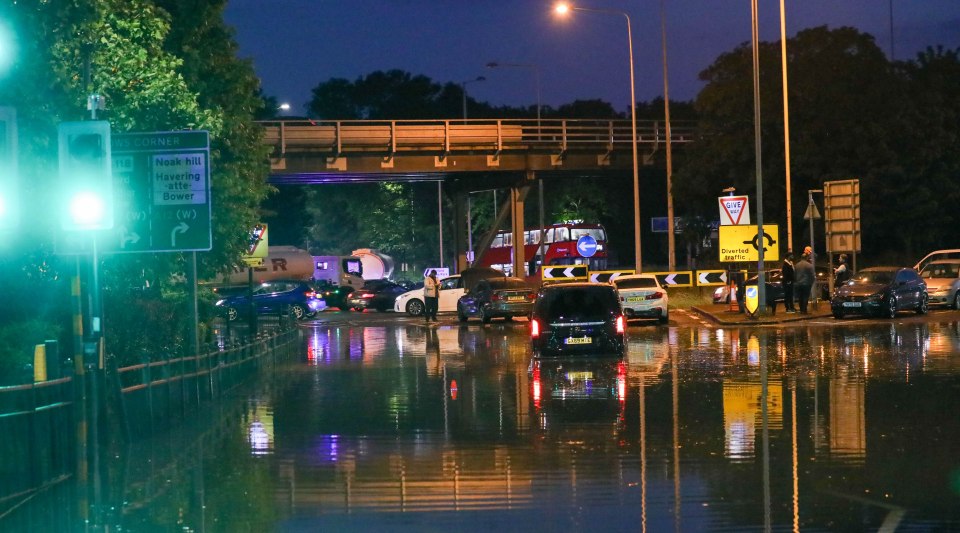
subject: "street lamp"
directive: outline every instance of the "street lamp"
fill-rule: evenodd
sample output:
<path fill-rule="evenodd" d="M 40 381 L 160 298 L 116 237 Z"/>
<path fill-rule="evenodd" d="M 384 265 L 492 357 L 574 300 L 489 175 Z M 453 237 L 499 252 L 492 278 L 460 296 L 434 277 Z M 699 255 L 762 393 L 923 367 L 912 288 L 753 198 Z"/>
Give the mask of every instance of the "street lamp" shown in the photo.
<path fill-rule="evenodd" d="M 485 81 L 486 78 L 482 76 L 477 77 L 469 80 L 461 81 L 459 85 L 460 85 L 462 94 L 462 112 L 463 118 L 465 121 L 468 117 L 467 108 L 467 98 L 466 85 L 470 83 L 479 82 Z"/>
<path fill-rule="evenodd" d="M 626 19 L 629 55 L 630 89 L 630 101 L 632 129 L 633 189 L 634 194 L 635 264 L 635 272 L 642 273 L 640 210 L 638 160 L 635 85 L 631 22 L 628 14 L 622 11 L 579 7 L 559 2 L 555 7 L 555 12 L 562 16 L 571 11 L 594 12 L 621 15 Z"/>
<path fill-rule="evenodd" d="M 528 68 L 533 70 L 535 75 L 535 79 L 537 103 L 537 119 L 538 131 L 540 127 L 541 115 L 541 81 L 539 67 L 535 64 L 510 63 L 488 62 L 486 65 L 487 68 Z"/>

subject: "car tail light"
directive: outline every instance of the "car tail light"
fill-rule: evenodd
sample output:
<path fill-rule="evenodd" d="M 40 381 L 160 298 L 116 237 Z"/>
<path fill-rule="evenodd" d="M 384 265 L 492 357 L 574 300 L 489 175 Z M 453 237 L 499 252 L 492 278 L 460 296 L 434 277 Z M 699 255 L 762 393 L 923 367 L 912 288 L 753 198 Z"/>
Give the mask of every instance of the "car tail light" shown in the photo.
<path fill-rule="evenodd" d="M 619 315 L 616 319 L 616 332 L 619 334 L 625 334 L 625 318 L 623 315 Z"/>
<path fill-rule="evenodd" d="M 663 297 L 663 293 L 658 291 L 647 295 L 646 299 L 649 300 L 654 300 L 659 299 Z"/>
<path fill-rule="evenodd" d="M 527 298 L 530 300 L 535 300 L 536 298 L 536 293 L 532 292 L 531 292 L 527 294 Z"/>
<path fill-rule="evenodd" d="M 306 298 L 313 298 L 316 296 L 316 292 L 311 290 L 310 291 L 306 291 L 304 294 Z"/>
<path fill-rule="evenodd" d="M 374 297 L 374 294 L 372 293 L 363 293 L 359 296 L 362 298 L 370 298 Z"/>
<path fill-rule="evenodd" d="M 530 321 L 531 327 L 531 338 L 538 338 L 540 334 L 540 325 L 538 319 L 533 319 Z"/>
<path fill-rule="evenodd" d="M 491 297 L 491 301 L 497 301 L 501 300 L 501 295 L 497 293 L 494 293 Z"/>

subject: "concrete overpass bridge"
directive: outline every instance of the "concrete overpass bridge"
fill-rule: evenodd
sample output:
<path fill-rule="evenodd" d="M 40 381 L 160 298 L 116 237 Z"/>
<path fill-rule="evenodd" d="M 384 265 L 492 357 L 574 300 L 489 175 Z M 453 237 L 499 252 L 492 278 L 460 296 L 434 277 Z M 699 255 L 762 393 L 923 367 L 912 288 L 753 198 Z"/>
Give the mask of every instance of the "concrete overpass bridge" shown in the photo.
<path fill-rule="evenodd" d="M 452 119 L 448 120 L 285 120 L 259 122 L 265 130 L 265 142 L 270 148 L 271 172 L 269 181 L 275 185 L 399 181 L 438 181 L 445 192 L 454 199 L 454 244 L 458 270 L 465 267 L 466 233 L 466 196 L 470 192 L 506 187 L 511 191 L 499 209 L 494 227 L 499 229 L 509 215 L 515 243 L 523 242 L 523 204 L 531 186 L 545 178 L 563 176 L 597 177 L 619 175 L 631 171 L 633 166 L 631 121 L 592 119 Z M 655 154 L 666 147 L 667 139 L 665 122 L 645 120 L 637 122 L 638 165 L 650 164 Z M 693 122 L 672 121 L 670 139 L 672 146 L 680 146 L 693 141 L 695 131 Z M 477 259 L 485 252 L 496 233 L 492 228 L 476 246 Z M 522 245 L 514 252 L 514 272 L 522 272 L 525 260 Z"/>

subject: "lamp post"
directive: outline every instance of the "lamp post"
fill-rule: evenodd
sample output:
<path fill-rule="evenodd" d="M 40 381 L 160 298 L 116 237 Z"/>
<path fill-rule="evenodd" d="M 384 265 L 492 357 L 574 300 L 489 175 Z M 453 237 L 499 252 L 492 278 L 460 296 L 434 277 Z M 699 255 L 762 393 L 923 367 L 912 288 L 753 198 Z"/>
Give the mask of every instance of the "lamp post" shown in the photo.
<path fill-rule="evenodd" d="M 790 128 L 789 116 L 788 93 L 787 50 L 785 16 L 785 7 L 784 0 L 780 0 L 780 20 L 783 98 L 785 173 L 786 203 L 787 238 L 787 247 L 788 251 L 792 250 L 792 226 L 791 171 Z"/>
<path fill-rule="evenodd" d="M 765 246 L 763 224 L 762 156 L 761 146 L 761 119 L 759 73 L 758 0 L 751 0 L 752 28 L 752 53 L 754 116 L 755 125 L 754 129 L 755 145 L 755 175 L 757 194 L 757 201 L 756 205 L 758 234 L 757 238 L 758 262 L 758 296 L 759 302 L 757 310 L 757 314 L 764 314 L 766 307 L 766 294 L 764 264 L 764 250 Z"/>
<path fill-rule="evenodd" d="M 631 141 L 632 146 L 634 213 L 634 223 L 635 237 L 634 241 L 635 251 L 635 273 L 642 273 L 641 236 L 639 186 L 636 110 L 635 85 L 632 37 L 632 28 L 630 18 L 626 12 L 614 10 L 587 8 L 560 3 L 556 5 L 555 12 L 560 15 L 564 15 L 571 11 L 593 12 L 620 15 L 626 18 L 629 56 L 631 125 L 632 133 Z"/>
<path fill-rule="evenodd" d="M 525 68 L 532 69 L 535 76 L 535 82 L 537 102 L 537 119 L 538 131 L 540 127 L 541 117 L 541 80 L 539 67 L 535 64 L 511 63 L 488 62 L 486 65 L 487 68 Z"/>
<path fill-rule="evenodd" d="M 467 106 L 467 96 L 466 85 L 470 83 L 479 82 L 485 81 L 486 78 L 482 76 L 477 76 L 476 78 L 468 80 L 462 81 L 459 84 L 461 88 L 462 96 L 462 115 L 464 120 L 468 119 Z"/>
<path fill-rule="evenodd" d="M 674 206 L 672 190 L 672 175 L 673 171 L 672 158 L 672 133 L 670 115 L 666 36 L 666 30 L 664 0 L 660 0 L 661 33 L 663 64 L 664 102 L 666 145 L 666 164 L 668 227 L 668 266 L 670 271 L 675 271 L 676 265 L 674 211 Z"/>

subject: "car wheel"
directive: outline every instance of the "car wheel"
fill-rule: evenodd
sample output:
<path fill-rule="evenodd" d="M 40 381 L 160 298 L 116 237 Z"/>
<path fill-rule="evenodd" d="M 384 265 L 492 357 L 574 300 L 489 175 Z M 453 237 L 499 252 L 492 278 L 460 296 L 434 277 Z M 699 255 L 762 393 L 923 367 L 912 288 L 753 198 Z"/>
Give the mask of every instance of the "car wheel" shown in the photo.
<path fill-rule="evenodd" d="M 514 317 L 511 315 L 509 315 L 505 317 L 506 322 L 507 321 L 513 321 Z"/>
<path fill-rule="evenodd" d="M 297 320 L 302 320 L 307 314 L 306 308 L 299 304 L 295 304 L 290 307 L 290 314 Z"/>
<path fill-rule="evenodd" d="M 374 308 L 379 312 L 385 312 L 387 308 L 386 307 L 381 305 L 378 305 Z"/>
<path fill-rule="evenodd" d="M 896 298 L 891 295 L 888 300 L 887 305 L 887 317 L 893 319 L 891 318 L 895 318 L 897 311 L 897 305 Z"/>
<path fill-rule="evenodd" d="M 842 309 L 834 309 L 833 312 L 833 317 L 836 319 L 843 319 L 844 317 L 844 313 Z"/>
<path fill-rule="evenodd" d="M 957 291 L 959 292 L 955 293 L 953 305 L 954 309 L 959 310 L 960 310 L 960 291 Z"/>
<path fill-rule="evenodd" d="M 418 299 L 414 298 L 409 301 L 406 306 L 406 310 L 407 314 L 414 317 L 423 315 L 425 308 L 424 302 Z"/>
<path fill-rule="evenodd" d="M 461 322 L 466 322 L 468 321 L 468 317 L 458 305 L 457 311 L 458 319 Z"/>
<path fill-rule="evenodd" d="M 482 307 L 480 310 L 480 315 L 481 321 L 485 324 L 487 324 L 491 322 L 492 317 L 487 314 Z"/>
<path fill-rule="evenodd" d="M 239 314 L 237 309 L 233 307 L 228 307 L 226 310 L 226 317 L 228 321 L 234 321 L 238 318 Z"/>
<path fill-rule="evenodd" d="M 666 324 L 670 321 L 669 320 L 668 314 L 663 314 L 658 318 L 658 322 L 661 324 Z"/>
<path fill-rule="evenodd" d="M 922 293 L 921 300 L 916 310 L 917 314 L 922 315 L 926 314 L 928 311 L 928 297 L 926 293 Z"/>

